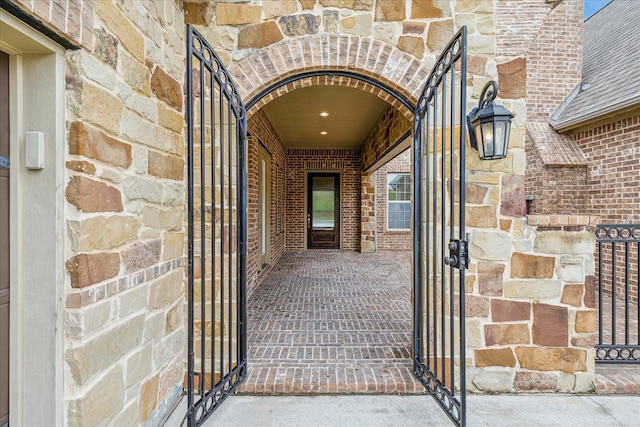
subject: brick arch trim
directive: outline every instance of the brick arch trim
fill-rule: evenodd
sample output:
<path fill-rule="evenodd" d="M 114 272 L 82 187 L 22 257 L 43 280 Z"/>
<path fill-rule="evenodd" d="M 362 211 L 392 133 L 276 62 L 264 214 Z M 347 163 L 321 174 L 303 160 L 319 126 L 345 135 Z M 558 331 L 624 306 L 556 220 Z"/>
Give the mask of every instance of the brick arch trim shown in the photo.
<path fill-rule="evenodd" d="M 396 92 L 409 101 L 412 105 L 416 104 L 430 71 L 421 61 L 392 45 L 369 37 L 321 33 L 312 35 L 288 38 L 258 50 L 230 66 L 229 71 L 236 83 L 239 93 L 244 100 L 251 100 L 270 87 L 289 77 L 313 71 L 345 70 L 378 82 Z"/>
<path fill-rule="evenodd" d="M 414 108 L 408 100 L 401 98 L 389 88 L 374 84 L 367 79 L 358 76 L 346 74 L 342 75 L 336 75 L 332 72 L 319 72 L 315 73 L 306 73 L 288 78 L 269 87 L 247 102 L 247 117 L 251 117 L 256 112 L 272 101 L 288 93 L 301 88 L 315 86 L 343 86 L 365 91 L 374 95 L 388 103 L 392 107 L 398 110 L 409 120 L 413 120 Z"/>

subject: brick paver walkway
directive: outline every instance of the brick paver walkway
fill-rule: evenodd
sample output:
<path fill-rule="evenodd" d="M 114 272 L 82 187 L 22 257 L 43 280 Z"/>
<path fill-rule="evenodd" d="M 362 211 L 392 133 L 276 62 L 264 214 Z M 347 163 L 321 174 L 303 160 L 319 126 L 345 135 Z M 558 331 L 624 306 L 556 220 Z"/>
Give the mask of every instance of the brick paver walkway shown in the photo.
<path fill-rule="evenodd" d="M 412 323 L 411 290 L 411 252 L 383 252 L 372 254 L 341 252 L 314 251 L 305 253 L 287 254 L 270 270 L 249 300 L 248 313 L 249 378 L 240 388 L 240 393 L 276 394 L 374 393 L 401 394 L 424 393 L 424 387 L 413 377 L 411 357 Z"/>
<path fill-rule="evenodd" d="M 424 393 L 423 387 L 412 375 L 411 348 L 412 310 L 410 301 L 411 283 L 411 252 L 381 252 L 374 254 L 347 252 L 314 251 L 296 254 L 287 254 L 270 270 L 249 300 L 248 309 L 249 378 L 239 389 L 240 393 L 268 394 L 384 393 L 389 394 L 409 394 Z M 596 392 L 602 394 L 640 394 L 640 365 L 598 365 L 596 369 Z M 610 324 L 610 314 L 605 316 L 605 322 Z M 637 335 L 637 321 L 632 324 Z"/>

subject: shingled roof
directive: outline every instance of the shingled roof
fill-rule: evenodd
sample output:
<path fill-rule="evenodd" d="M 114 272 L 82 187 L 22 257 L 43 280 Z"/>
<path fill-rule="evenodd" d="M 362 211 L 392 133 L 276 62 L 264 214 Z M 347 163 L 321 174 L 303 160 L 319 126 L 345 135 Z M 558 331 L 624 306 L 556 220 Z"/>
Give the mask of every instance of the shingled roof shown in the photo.
<path fill-rule="evenodd" d="M 569 95 L 565 101 L 551 117 L 550 124 L 554 129 L 561 131 L 575 126 L 581 123 L 640 103 L 640 30 L 637 25 L 640 20 L 640 1 L 632 0 L 614 0 L 584 22 L 584 32 L 583 70 L 582 83 Z"/>

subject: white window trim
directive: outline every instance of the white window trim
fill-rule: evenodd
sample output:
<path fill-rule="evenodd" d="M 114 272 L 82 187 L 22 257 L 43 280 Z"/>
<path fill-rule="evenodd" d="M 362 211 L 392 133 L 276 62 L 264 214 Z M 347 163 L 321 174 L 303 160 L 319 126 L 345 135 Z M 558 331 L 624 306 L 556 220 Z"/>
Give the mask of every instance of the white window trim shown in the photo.
<path fill-rule="evenodd" d="M 410 231 L 411 229 L 410 223 L 409 222 L 409 227 L 405 228 L 393 228 L 389 227 L 389 203 L 396 203 L 401 204 L 399 203 L 406 204 L 411 204 L 411 201 L 391 201 L 387 200 L 387 230 L 390 231 Z"/>
<path fill-rule="evenodd" d="M 390 203 L 405 203 L 411 205 L 411 200 L 395 200 L 393 201 L 389 200 L 388 175 L 407 175 L 411 180 L 411 174 L 406 172 L 387 172 L 387 183 L 385 188 L 387 201 L 386 208 L 386 227 L 387 231 L 403 231 L 403 232 L 411 230 L 411 219 L 409 222 L 409 226 L 406 228 L 393 228 L 389 226 L 389 207 Z"/>

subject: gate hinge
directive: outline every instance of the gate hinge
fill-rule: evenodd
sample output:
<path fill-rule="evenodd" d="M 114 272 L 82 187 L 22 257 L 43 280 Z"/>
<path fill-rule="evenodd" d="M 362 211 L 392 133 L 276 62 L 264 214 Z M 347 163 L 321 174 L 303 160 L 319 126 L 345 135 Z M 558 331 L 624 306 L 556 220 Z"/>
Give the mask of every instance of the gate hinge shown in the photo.
<path fill-rule="evenodd" d="M 449 256 L 444 258 L 444 263 L 452 267 L 460 269 L 466 269 L 469 263 L 468 256 L 468 240 L 457 239 L 450 239 L 448 247 L 450 252 Z"/>

